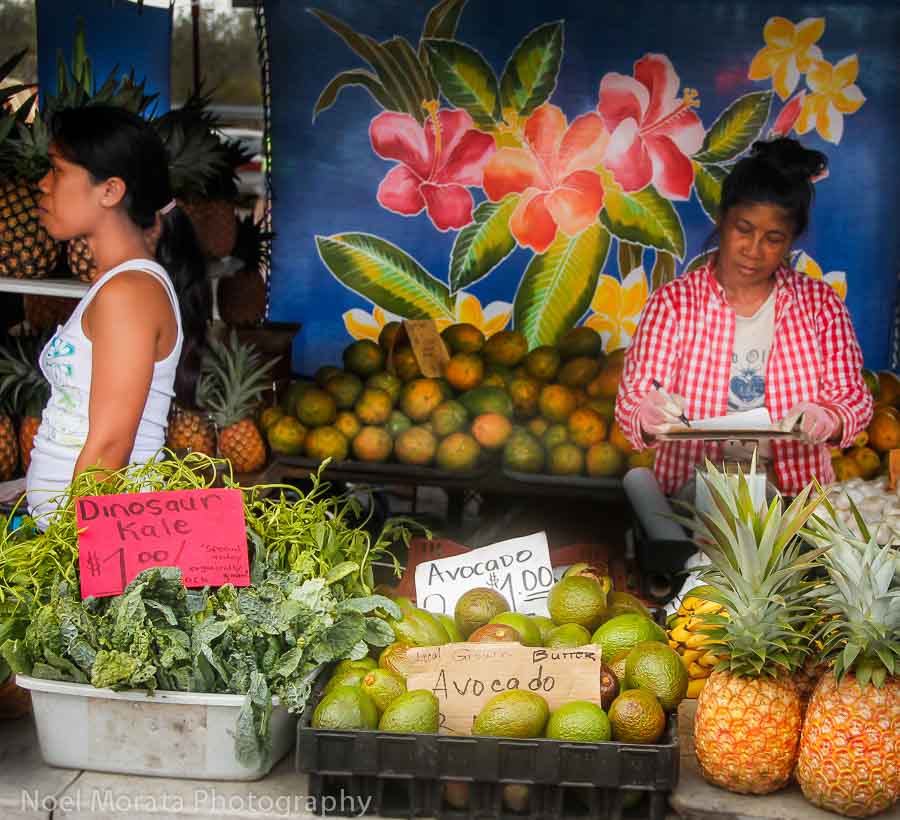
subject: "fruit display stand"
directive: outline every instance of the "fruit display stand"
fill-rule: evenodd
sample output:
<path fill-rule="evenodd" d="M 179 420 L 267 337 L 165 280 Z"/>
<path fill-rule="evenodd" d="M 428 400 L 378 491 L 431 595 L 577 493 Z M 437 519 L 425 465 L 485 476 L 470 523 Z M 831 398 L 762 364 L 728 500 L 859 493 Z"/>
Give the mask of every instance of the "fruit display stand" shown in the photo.
<path fill-rule="evenodd" d="M 454 472 L 425 467 L 387 463 L 377 464 L 348 460 L 330 463 L 323 471 L 322 477 L 330 481 L 363 483 L 371 486 L 392 484 L 413 487 L 425 486 L 438 487 L 446 491 L 448 498 L 448 525 L 457 526 L 460 522 L 466 493 L 472 491 L 484 494 L 519 496 L 560 496 L 568 498 L 588 498 L 609 503 L 624 504 L 625 498 L 622 482 L 619 478 L 585 478 L 513 473 L 488 465 L 466 472 Z M 263 473 L 265 480 L 259 483 L 305 479 L 318 468 L 318 461 L 300 457 L 275 455 Z"/>

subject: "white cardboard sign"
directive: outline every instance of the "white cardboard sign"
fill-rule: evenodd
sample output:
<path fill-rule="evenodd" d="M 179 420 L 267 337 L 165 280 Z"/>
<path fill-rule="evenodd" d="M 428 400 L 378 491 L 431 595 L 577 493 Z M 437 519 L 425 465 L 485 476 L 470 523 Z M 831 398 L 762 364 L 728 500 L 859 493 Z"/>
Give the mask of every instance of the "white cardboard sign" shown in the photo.
<path fill-rule="evenodd" d="M 501 542 L 459 555 L 421 563 L 416 567 L 415 578 L 417 606 L 432 612 L 453 615 L 456 603 L 465 592 L 476 587 L 489 587 L 497 590 L 507 599 L 513 611 L 538 615 L 547 615 L 546 600 L 554 581 L 546 532 L 534 534 Z"/>

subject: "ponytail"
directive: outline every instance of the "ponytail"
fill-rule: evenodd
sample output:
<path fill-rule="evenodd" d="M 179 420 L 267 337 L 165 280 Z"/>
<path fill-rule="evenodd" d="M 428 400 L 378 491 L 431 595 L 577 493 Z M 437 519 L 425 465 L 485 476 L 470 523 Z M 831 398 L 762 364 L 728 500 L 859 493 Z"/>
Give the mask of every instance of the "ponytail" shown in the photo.
<path fill-rule="evenodd" d="M 202 351 L 206 341 L 207 324 L 211 316 L 211 296 L 209 284 L 206 277 L 206 263 L 199 246 L 193 226 L 188 217 L 178 206 L 164 215 L 160 214 L 161 230 L 156 249 L 156 259 L 167 272 L 174 285 L 179 305 L 183 338 L 183 344 L 174 386 L 176 400 L 182 407 L 191 408 L 196 407 L 196 387 L 199 380 Z"/>

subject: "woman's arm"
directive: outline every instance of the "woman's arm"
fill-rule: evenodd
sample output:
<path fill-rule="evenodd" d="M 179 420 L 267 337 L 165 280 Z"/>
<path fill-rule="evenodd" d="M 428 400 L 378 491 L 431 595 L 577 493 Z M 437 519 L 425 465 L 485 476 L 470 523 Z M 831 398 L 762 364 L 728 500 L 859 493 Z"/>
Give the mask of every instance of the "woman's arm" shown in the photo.
<path fill-rule="evenodd" d="M 88 435 L 75 466 L 74 477 L 90 466 L 99 466 L 111 472 L 128 464 L 151 383 L 161 325 L 161 308 L 171 311 L 167 297 L 161 285 L 146 274 L 135 272 L 122 272 L 100 290 L 83 317 L 84 331 L 92 343 L 92 367 Z"/>
<path fill-rule="evenodd" d="M 651 443 L 645 438 L 638 418 L 642 400 L 653 388 L 653 379 L 659 381 L 667 390 L 674 392 L 675 378 L 677 371 L 677 347 L 678 329 L 676 317 L 677 313 L 665 287 L 653 293 L 647 303 L 632 343 L 625 356 L 625 363 L 616 401 L 615 418 L 624 434 L 636 449 L 644 449 Z"/>
<path fill-rule="evenodd" d="M 820 334 L 823 365 L 823 373 L 819 395 L 819 403 L 834 413 L 840 421 L 840 432 L 833 437 L 834 446 L 849 447 L 858 433 L 868 425 L 873 413 L 873 400 L 862 376 L 863 359 L 849 313 L 841 298 L 829 287 Z"/>

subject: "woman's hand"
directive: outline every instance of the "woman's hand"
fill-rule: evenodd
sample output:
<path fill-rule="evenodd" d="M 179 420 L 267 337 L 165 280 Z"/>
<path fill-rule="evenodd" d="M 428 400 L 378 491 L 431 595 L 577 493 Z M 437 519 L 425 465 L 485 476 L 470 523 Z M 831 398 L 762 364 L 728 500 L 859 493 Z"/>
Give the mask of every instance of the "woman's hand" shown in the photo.
<path fill-rule="evenodd" d="M 638 414 L 638 421 L 644 433 L 654 437 L 668 432 L 675 427 L 682 428 L 684 424 L 680 417 L 684 412 L 684 399 L 680 396 L 673 394 L 665 394 L 657 389 L 653 389 L 643 397 Z"/>
<path fill-rule="evenodd" d="M 811 444 L 822 444 L 838 437 L 842 430 L 842 423 L 840 417 L 830 409 L 811 402 L 800 402 L 789 411 L 782 424 L 784 430 L 792 430 L 800 421 L 800 427 L 804 440 Z"/>

